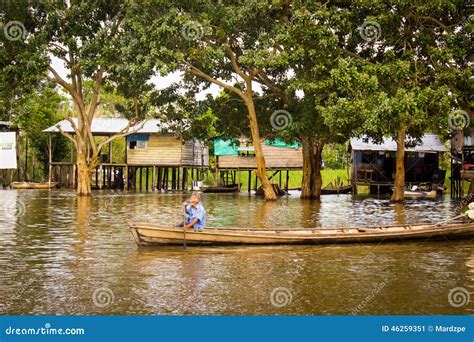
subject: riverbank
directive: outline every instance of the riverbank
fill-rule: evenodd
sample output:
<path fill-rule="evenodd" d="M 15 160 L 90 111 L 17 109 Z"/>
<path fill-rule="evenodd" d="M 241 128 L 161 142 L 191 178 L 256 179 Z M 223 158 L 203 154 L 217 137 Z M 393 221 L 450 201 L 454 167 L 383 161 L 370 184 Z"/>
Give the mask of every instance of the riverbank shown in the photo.
<path fill-rule="evenodd" d="M 335 182 L 336 178 L 339 178 L 344 184 L 349 185 L 351 181 L 351 176 L 349 171 L 345 169 L 332 169 L 324 168 L 321 172 L 323 187 Z M 292 189 L 300 188 L 302 180 L 302 171 L 290 171 L 289 184 L 289 188 Z M 248 190 L 248 172 L 242 171 L 240 174 L 240 178 L 242 185 L 241 190 Z M 448 169 L 445 180 L 446 193 L 450 193 L 451 185 L 451 179 L 450 181 L 451 173 Z M 369 189 L 365 185 L 358 188 L 360 194 L 369 194 Z M 205 179 L 207 183 L 211 184 L 215 178 L 210 173 Z M 286 179 L 286 172 L 282 172 L 282 185 L 284 186 Z M 469 183 L 464 182 L 464 192 L 467 193 L 469 188 Z M 255 172 L 252 172 L 252 187 L 254 187 L 255 181 Z M 271 181 L 274 183 L 279 183 L 279 176 L 276 176 L 277 177 Z M 268 176 L 272 176 L 272 172 L 267 172 Z M 237 172 L 236 179 L 239 179 Z"/>

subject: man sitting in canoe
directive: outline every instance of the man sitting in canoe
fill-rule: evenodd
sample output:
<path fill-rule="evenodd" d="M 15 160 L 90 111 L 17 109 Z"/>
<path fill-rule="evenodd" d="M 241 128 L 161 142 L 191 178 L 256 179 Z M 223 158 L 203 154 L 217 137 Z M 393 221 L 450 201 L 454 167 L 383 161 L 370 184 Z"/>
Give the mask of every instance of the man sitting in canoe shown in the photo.
<path fill-rule="evenodd" d="M 183 203 L 183 209 L 186 216 L 186 220 L 180 226 L 184 225 L 184 229 L 201 229 L 205 228 L 206 222 L 206 212 L 203 206 L 200 202 L 199 196 L 197 194 L 193 194 L 190 198 L 190 204 L 186 202 Z"/>

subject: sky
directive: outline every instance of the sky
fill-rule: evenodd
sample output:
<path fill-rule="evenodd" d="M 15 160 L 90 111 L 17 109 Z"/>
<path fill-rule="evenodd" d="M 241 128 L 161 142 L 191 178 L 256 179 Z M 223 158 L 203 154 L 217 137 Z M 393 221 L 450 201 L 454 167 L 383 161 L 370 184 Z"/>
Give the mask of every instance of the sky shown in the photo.
<path fill-rule="evenodd" d="M 157 89 L 162 89 L 167 87 L 176 82 L 179 82 L 182 78 L 179 72 L 175 72 L 169 74 L 165 76 L 155 76 L 151 78 L 151 82 L 155 85 Z M 64 62 L 56 57 L 52 56 L 51 57 L 52 60 L 51 65 L 59 74 L 63 79 L 67 79 L 68 69 L 64 67 Z M 203 100 L 207 94 L 211 94 L 216 97 L 220 93 L 221 89 L 218 85 L 212 84 L 209 88 L 197 94 L 197 100 Z"/>

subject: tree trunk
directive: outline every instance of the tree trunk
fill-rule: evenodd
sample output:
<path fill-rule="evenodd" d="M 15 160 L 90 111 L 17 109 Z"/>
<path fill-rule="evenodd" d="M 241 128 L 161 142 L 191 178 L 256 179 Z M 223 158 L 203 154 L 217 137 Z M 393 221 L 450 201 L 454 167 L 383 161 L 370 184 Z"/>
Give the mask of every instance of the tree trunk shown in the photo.
<path fill-rule="evenodd" d="M 256 174 L 260 178 L 265 198 L 265 200 L 276 200 L 276 195 L 274 189 L 267 176 L 266 171 L 265 159 L 263 153 L 261 144 L 259 131 L 256 113 L 254 105 L 252 99 L 247 99 L 246 104 L 248 111 L 249 122 L 252 138 L 253 144 L 255 151 L 255 155 L 257 167 Z"/>
<path fill-rule="evenodd" d="M 322 152 L 324 143 L 314 138 L 306 137 L 302 139 L 303 155 L 303 175 L 300 199 L 319 199 L 321 195 L 322 181 L 321 171 L 322 157 Z"/>
<path fill-rule="evenodd" d="M 90 170 L 89 166 L 87 162 L 87 154 L 83 149 L 79 148 L 77 150 L 77 162 L 76 160 L 78 177 L 77 184 L 77 196 L 91 196 L 91 183 Z"/>
<path fill-rule="evenodd" d="M 321 195 L 322 183 L 321 167 L 322 163 L 322 155 L 323 143 L 317 143 L 313 145 L 313 179 L 312 190 L 311 194 L 313 199 L 319 199 Z"/>
<path fill-rule="evenodd" d="M 301 142 L 302 142 L 303 162 L 303 172 L 301 188 L 301 192 L 300 199 L 311 199 L 311 195 L 312 163 L 312 151 L 311 153 L 312 148 L 309 137 L 304 137 Z"/>
<path fill-rule="evenodd" d="M 404 162 L 405 152 L 405 148 L 406 128 L 404 127 L 399 130 L 396 141 L 397 145 L 396 164 L 396 168 L 394 190 L 391 199 L 392 202 L 400 202 L 404 200 L 405 180 L 405 167 Z"/>

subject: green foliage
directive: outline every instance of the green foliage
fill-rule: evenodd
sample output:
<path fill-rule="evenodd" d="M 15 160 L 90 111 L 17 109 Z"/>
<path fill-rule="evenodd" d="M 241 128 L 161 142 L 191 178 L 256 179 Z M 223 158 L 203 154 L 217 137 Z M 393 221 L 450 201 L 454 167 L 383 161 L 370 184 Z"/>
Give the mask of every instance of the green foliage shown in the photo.
<path fill-rule="evenodd" d="M 330 145 L 326 145 L 324 148 L 322 157 L 324 162 L 325 168 L 330 169 L 345 169 L 347 166 L 347 146 L 343 144 L 332 144 Z"/>
<path fill-rule="evenodd" d="M 55 124 L 64 118 L 70 110 L 65 97 L 59 94 L 57 90 L 53 87 L 46 85 L 36 92 L 28 94 L 20 100 L 14 110 L 13 122 L 19 127 L 24 139 L 28 139 L 29 149 L 33 149 L 37 151 L 38 160 L 43 164 L 43 170 L 47 170 L 48 160 L 48 134 L 41 131 Z M 57 134 L 51 135 L 52 141 L 53 160 L 58 161 L 62 160 L 68 153 L 67 139 Z"/>

